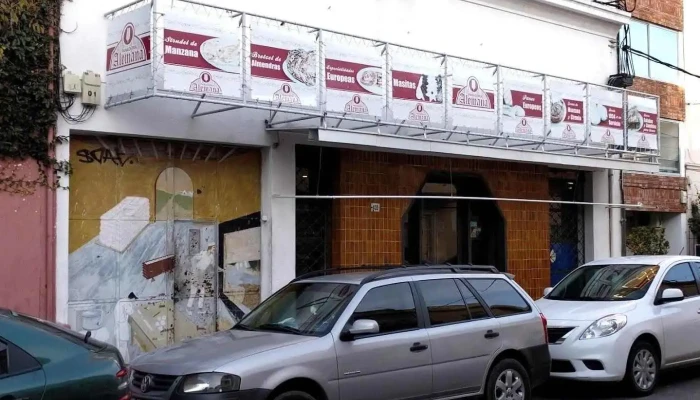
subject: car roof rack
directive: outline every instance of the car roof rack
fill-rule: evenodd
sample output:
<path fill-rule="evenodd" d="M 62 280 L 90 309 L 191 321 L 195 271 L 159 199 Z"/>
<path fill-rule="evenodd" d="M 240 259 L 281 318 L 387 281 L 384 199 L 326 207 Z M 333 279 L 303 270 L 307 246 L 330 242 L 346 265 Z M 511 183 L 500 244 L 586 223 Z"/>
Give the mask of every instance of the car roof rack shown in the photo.
<path fill-rule="evenodd" d="M 503 273 L 493 266 L 464 264 L 456 265 L 445 263 L 446 264 L 428 265 L 406 266 L 400 269 L 395 268 L 376 272 L 364 278 L 360 283 L 363 284 L 377 280 L 386 279 L 408 275 L 422 275 L 438 273 L 486 273 L 499 274 Z"/>
<path fill-rule="evenodd" d="M 366 277 L 362 279 L 361 284 L 365 284 L 369 282 L 377 280 L 416 274 L 453 273 L 481 273 L 504 274 L 513 280 L 513 275 L 499 271 L 495 266 L 466 264 L 454 265 L 447 263 L 433 265 L 425 263 L 418 265 L 378 265 L 342 268 L 328 269 L 316 271 L 301 275 L 291 281 L 294 282 L 327 275 L 344 274 L 356 272 L 373 272 Z"/>
<path fill-rule="evenodd" d="M 408 267 L 405 265 L 375 265 L 371 266 L 365 265 L 361 265 L 363 266 L 355 267 L 337 268 L 314 271 L 295 277 L 291 282 L 294 282 L 321 276 L 340 274 L 344 274 L 356 272 L 375 272 L 378 270 L 382 270 L 406 268 Z"/>

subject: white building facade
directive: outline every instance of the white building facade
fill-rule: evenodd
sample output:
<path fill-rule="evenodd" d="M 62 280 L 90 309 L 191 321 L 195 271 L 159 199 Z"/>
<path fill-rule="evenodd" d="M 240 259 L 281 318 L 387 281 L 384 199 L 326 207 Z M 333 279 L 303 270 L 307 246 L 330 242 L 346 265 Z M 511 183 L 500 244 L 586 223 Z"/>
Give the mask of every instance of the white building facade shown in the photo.
<path fill-rule="evenodd" d="M 239 317 L 300 273 L 331 267 L 416 263 L 489 263 L 512 273 L 533 296 L 584 261 L 623 254 L 623 210 L 642 207 L 622 199 L 621 176 L 625 173 L 659 173 L 659 97 L 603 86 L 618 69 L 618 31 L 632 19 L 630 13 L 584 0 L 487 1 L 367 0 L 363 2 L 261 0 L 256 2 L 76 0 L 63 4 L 61 58 L 67 72 L 99 74 L 99 99 L 96 108 L 77 98 L 69 112 L 73 120 L 59 119 L 58 134 L 71 139 L 57 151 L 60 159 L 71 161 L 75 173 L 62 179 L 71 189 L 57 194 L 57 319 L 119 346 L 127 358 L 182 339 L 230 327 Z M 630 128 L 625 120 L 634 113 L 641 118 Z"/>

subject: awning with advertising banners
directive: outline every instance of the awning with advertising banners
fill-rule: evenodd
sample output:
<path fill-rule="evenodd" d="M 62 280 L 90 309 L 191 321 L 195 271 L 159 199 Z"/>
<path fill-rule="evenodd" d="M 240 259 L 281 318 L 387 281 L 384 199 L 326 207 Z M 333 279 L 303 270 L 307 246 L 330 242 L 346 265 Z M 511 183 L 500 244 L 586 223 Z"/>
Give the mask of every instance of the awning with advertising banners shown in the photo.
<path fill-rule="evenodd" d="M 330 131 L 361 135 L 391 136 L 398 139 L 445 145 L 460 155 L 482 152 L 488 148 L 500 150 L 493 154 L 509 154 L 505 159 L 523 159 L 522 153 L 555 154 L 572 166 L 598 165 L 585 160 L 602 159 L 613 168 L 658 172 L 659 140 L 659 100 L 657 96 L 571 80 L 353 36 L 185 0 L 165 2 L 140 1 L 106 15 L 108 26 L 105 109 L 154 97 L 193 102 L 192 118 L 240 109 L 265 110 L 271 115 L 265 121 L 268 131 Z"/>

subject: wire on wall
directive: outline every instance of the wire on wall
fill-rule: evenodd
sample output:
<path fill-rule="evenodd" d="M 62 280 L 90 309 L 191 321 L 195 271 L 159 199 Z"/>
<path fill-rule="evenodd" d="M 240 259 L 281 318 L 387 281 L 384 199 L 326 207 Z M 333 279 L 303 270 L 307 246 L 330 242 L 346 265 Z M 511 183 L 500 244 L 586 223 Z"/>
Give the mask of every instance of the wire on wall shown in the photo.
<path fill-rule="evenodd" d="M 54 101 L 58 112 L 69 124 L 77 124 L 85 122 L 93 115 L 97 107 L 93 105 L 87 105 L 81 104 L 81 108 L 80 112 L 76 114 L 71 114 L 70 109 L 75 105 L 76 99 L 76 94 L 67 94 L 63 92 L 63 80 L 62 75 L 64 67 L 60 62 L 61 59 L 60 46 L 56 46 L 56 58 L 58 61 L 54 66 L 54 87 L 58 89 L 53 91 L 56 93 Z"/>
<path fill-rule="evenodd" d="M 603 5 L 614 7 L 619 9 L 630 13 L 634 11 L 636 7 L 637 0 L 634 1 L 634 5 L 630 9 L 628 3 L 630 2 L 627 0 L 593 0 L 593 2 Z"/>
<path fill-rule="evenodd" d="M 700 79 L 700 75 L 692 73 L 684 69 L 670 63 L 661 60 L 655 57 L 641 51 L 637 50 L 633 48 L 629 45 L 622 46 L 622 51 L 629 54 L 639 56 L 651 61 L 667 67 L 674 70 L 679 71 L 687 75 L 695 77 Z"/>

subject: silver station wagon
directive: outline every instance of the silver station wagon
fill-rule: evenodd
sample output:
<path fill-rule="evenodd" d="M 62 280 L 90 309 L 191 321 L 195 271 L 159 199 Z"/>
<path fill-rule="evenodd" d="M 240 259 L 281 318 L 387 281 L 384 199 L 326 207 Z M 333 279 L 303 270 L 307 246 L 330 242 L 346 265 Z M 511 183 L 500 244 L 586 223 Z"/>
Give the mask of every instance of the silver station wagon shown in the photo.
<path fill-rule="evenodd" d="M 344 270 L 324 271 L 299 277 L 277 292 L 248 314 L 233 329 L 194 339 L 141 356 L 131 364 L 130 387 L 132 399 L 338 400 L 445 399 L 483 395 L 489 400 L 523 400 L 531 398 L 531 389 L 549 377 L 551 363 L 546 336 L 546 321 L 530 297 L 507 275 L 487 266 L 441 266 L 374 268 L 375 272 L 360 272 Z"/>

